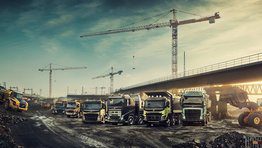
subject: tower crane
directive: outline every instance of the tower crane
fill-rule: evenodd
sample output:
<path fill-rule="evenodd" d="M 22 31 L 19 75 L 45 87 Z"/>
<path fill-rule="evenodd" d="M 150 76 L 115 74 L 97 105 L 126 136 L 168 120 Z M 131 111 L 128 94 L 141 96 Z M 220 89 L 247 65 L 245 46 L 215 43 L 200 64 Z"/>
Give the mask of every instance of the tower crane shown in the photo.
<path fill-rule="evenodd" d="M 115 73 L 113 67 L 111 67 L 111 72 L 107 74 L 98 76 L 91 79 L 96 79 L 101 78 L 110 77 L 110 94 L 112 94 L 114 90 L 113 85 L 114 87 L 114 75 L 118 75 L 116 74 L 121 75 L 123 72 L 123 70 L 120 70 L 116 72 Z"/>
<path fill-rule="evenodd" d="M 177 20 L 176 15 L 177 12 L 188 13 L 186 12 L 174 9 L 173 9 L 169 11 L 173 13 L 173 18 L 167 22 L 157 23 L 150 24 L 146 25 L 132 27 L 128 27 L 124 28 L 114 29 L 90 33 L 83 35 L 80 36 L 81 38 L 86 37 L 101 35 L 113 34 L 117 33 L 126 32 L 132 32 L 146 30 L 161 28 L 166 27 L 171 27 L 172 31 L 172 74 L 176 76 L 177 72 L 177 45 L 178 47 L 177 34 L 178 26 L 183 25 L 189 24 L 206 21 L 209 21 L 210 25 L 211 23 L 215 23 L 215 19 L 219 19 L 220 17 L 219 13 L 217 11 L 214 15 L 195 19 L 180 20 L 182 21 Z"/>
<path fill-rule="evenodd" d="M 62 71 L 65 70 L 70 70 L 83 69 L 87 69 L 87 67 L 71 67 L 57 68 L 52 68 L 52 63 L 50 63 L 49 66 L 49 68 L 45 68 L 39 69 L 40 72 L 47 71 L 49 71 L 49 98 L 53 97 L 52 96 L 52 73 L 53 71 L 62 70 Z"/>

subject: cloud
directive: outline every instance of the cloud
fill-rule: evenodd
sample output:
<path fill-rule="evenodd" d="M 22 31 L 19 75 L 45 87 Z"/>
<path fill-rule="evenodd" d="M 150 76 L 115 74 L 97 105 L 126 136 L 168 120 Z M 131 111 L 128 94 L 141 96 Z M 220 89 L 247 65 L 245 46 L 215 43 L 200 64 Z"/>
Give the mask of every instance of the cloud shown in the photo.
<path fill-rule="evenodd" d="M 50 20 L 45 24 L 51 27 L 61 25 L 65 25 L 65 24 L 70 22 L 71 20 L 72 22 L 73 16 L 71 15 L 64 15 L 57 17 Z"/>

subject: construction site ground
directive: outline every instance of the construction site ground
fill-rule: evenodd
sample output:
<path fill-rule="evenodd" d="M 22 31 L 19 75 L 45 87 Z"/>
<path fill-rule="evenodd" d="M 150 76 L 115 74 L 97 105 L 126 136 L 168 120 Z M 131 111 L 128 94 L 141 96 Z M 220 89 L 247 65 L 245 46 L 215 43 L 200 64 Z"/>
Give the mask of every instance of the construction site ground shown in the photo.
<path fill-rule="evenodd" d="M 68 118 L 63 115 L 53 115 L 50 110 L 32 110 L 15 116 L 21 116 L 24 120 L 21 122 L 10 126 L 16 145 L 27 147 L 131 147 L 129 146 L 138 147 L 179 147 L 180 143 L 188 144 L 193 141 L 200 144 L 202 140 L 206 144 L 202 147 L 214 147 L 214 142 L 216 138 L 222 135 L 233 132 L 237 132 L 241 134 L 245 134 L 251 136 L 262 136 L 262 130 L 249 127 L 240 127 L 238 124 L 236 119 L 230 119 L 218 121 L 213 121 L 206 126 L 180 126 L 182 125 L 171 127 L 147 127 L 144 125 L 126 126 L 122 125 L 98 124 L 83 124 L 80 118 Z M 234 141 L 239 145 L 238 141 Z"/>

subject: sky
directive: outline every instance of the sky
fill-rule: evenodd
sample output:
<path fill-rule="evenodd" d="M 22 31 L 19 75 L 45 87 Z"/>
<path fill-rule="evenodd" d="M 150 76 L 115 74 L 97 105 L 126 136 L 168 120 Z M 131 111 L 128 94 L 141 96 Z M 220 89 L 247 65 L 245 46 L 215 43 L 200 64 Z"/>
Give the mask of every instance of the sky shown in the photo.
<path fill-rule="evenodd" d="M 163 14 L 174 8 L 197 15 L 193 15 L 177 12 L 177 19 L 182 20 L 212 15 L 216 12 L 220 13 L 221 19 L 216 20 L 215 25 L 204 22 L 186 25 L 178 27 L 178 72 L 183 71 L 183 53 L 186 52 L 186 70 L 197 68 L 216 63 L 240 57 L 262 52 L 262 44 L 261 40 L 262 32 L 262 0 L 189 0 L 62 0 L 0 0 L 0 7 L 0 84 L 6 82 L 8 87 L 17 85 L 20 91 L 26 88 L 33 88 L 35 93 L 40 93 L 40 88 L 44 96 L 48 96 L 48 85 L 49 73 L 37 71 L 53 62 L 53 68 L 86 66 L 88 69 L 60 71 L 53 71 L 53 96 L 65 96 L 69 87 L 69 93 L 80 93 L 83 86 L 86 93 L 95 93 L 95 88 L 104 86 L 108 92 L 110 82 L 109 77 L 98 79 L 91 79 L 97 76 L 106 74 L 110 72 L 110 67 L 113 66 L 115 71 L 124 70 L 123 74 L 115 77 L 114 89 L 124 87 L 171 74 L 171 31 L 170 27 L 143 31 L 82 38 L 79 36 L 87 33 L 132 26 L 163 22 L 167 22 L 172 18 L 171 14 L 159 17 L 158 13 Z"/>

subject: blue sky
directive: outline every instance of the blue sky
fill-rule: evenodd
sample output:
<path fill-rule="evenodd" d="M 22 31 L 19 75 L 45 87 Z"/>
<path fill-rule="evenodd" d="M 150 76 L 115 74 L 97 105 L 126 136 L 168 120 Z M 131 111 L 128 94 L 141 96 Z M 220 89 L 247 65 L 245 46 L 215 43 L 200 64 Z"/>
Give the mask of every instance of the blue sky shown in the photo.
<path fill-rule="evenodd" d="M 44 67 L 50 63 L 67 66 L 88 66 L 87 70 L 55 71 L 53 75 L 53 96 L 65 96 L 68 85 L 71 93 L 80 93 L 83 85 L 87 93 L 95 93 L 95 87 L 105 86 L 109 88 L 109 78 L 93 80 L 90 78 L 110 72 L 110 67 L 113 66 L 117 70 L 124 70 L 123 75 L 115 77 L 115 89 L 171 74 L 171 28 L 164 28 L 148 31 L 141 31 L 133 33 L 125 33 L 87 38 L 79 38 L 80 35 L 91 32 L 117 28 L 139 21 L 143 18 L 149 17 L 169 10 L 175 8 L 204 16 L 212 15 L 216 12 L 220 12 L 221 18 L 211 25 L 206 22 L 183 26 L 180 26 L 178 32 L 178 61 L 179 71 L 182 71 L 183 59 L 183 52 L 186 51 L 187 70 L 200 67 L 214 63 L 261 52 L 262 42 L 261 43 L 262 29 L 262 0 L 249 0 L 245 1 L 233 0 L 139 0 L 38 0 L 1 0 L 0 5 L 0 28 L 1 32 L 0 37 L 0 64 L 1 68 L 0 73 L 0 84 L 6 81 L 8 86 L 17 86 L 21 89 L 26 88 L 33 88 L 37 94 L 41 88 L 43 95 L 48 95 L 48 72 L 39 72 L 38 69 Z M 177 14 L 179 20 L 194 18 L 199 17 L 181 13 Z M 153 18 L 136 25 L 149 24 L 153 22 L 158 18 Z M 165 22 L 172 18 L 168 15 L 157 22 Z M 133 65 L 136 69 L 132 70 Z"/>

